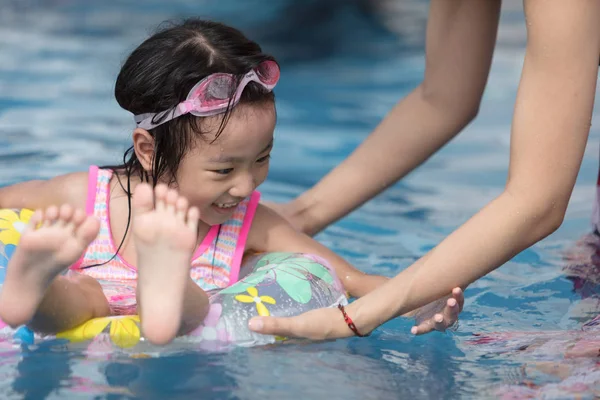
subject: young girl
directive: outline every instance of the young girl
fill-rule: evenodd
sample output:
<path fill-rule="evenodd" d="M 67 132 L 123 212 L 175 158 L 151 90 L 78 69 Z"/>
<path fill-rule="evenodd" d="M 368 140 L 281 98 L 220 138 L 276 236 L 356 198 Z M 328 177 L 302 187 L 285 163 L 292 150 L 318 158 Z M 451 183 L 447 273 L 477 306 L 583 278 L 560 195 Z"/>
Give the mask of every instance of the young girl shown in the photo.
<path fill-rule="evenodd" d="M 244 253 L 286 251 L 317 254 L 331 262 L 349 295 L 360 297 L 386 281 L 385 277 L 364 274 L 312 239 L 296 231 L 283 219 L 259 203 L 257 188 L 267 176 L 276 118 L 273 89 L 279 78 L 279 67 L 275 60 L 236 30 L 218 23 L 192 19 L 159 32 L 145 41 L 128 57 L 117 79 L 114 95 L 122 108 L 134 114 L 136 127 L 132 134 L 133 144 L 125 154 L 124 164 L 105 168 L 91 167 L 89 171 L 60 176 L 48 181 L 31 181 L 0 189 L 0 208 L 28 208 L 45 211 L 36 211 L 9 265 L 0 299 L 0 318 L 13 327 L 26 323 L 34 330 L 51 333 L 73 328 L 91 318 L 120 313 L 139 312 L 144 336 L 155 344 L 165 344 L 177 335 L 191 331 L 201 323 L 208 310 L 208 290 L 223 288 L 237 281 Z M 463 296 L 457 295 L 446 309 L 448 324 L 455 318 Z M 121 289 L 130 287 L 130 300 L 124 307 L 121 293 L 112 293 L 115 281 Z M 68 268 L 76 274 L 61 274 Z M 434 322 L 444 323 L 439 314 Z"/>

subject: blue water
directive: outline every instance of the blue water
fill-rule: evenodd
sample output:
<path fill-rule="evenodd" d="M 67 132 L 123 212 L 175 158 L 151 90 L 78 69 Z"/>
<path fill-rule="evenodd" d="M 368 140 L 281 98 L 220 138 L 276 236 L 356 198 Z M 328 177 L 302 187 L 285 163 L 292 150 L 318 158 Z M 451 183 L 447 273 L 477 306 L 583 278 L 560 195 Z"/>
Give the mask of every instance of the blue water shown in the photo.
<path fill-rule="evenodd" d="M 367 15 L 357 1 L 290 1 L 178 0 L 174 1 L 28 0 L 1 0 L 0 21 L 0 186 L 85 169 L 91 164 L 111 164 L 121 159 L 132 128 L 132 117 L 118 107 L 111 92 L 121 62 L 155 25 L 168 18 L 196 15 L 219 19 L 241 28 L 282 62 L 282 78 L 277 89 L 279 119 L 270 177 L 261 189 L 266 199 L 287 201 L 312 185 L 358 145 L 397 101 L 418 84 L 424 71 L 424 22 L 428 3 L 420 0 L 407 0 Z M 509 356 L 487 356 L 464 344 L 472 333 L 520 330 L 578 329 L 582 320 L 573 316 L 584 306 L 561 273 L 562 253 L 588 231 L 597 169 L 598 128 L 593 125 L 589 145 L 564 225 L 555 233 L 469 288 L 458 332 L 413 338 L 409 333 L 411 321 L 399 319 L 387 323 L 367 339 L 350 339 L 324 343 L 233 350 L 224 354 L 184 353 L 151 360 L 113 357 L 93 358 L 53 348 L 7 351 L 0 353 L 0 398 L 142 398 L 147 399 L 208 398 L 265 399 L 304 398 L 357 399 L 452 398 L 483 398 L 516 375 L 522 362 Z M 400 183 L 317 237 L 362 270 L 393 276 L 424 254 L 502 190 L 507 174 L 510 124 L 523 55 L 525 32 L 520 3 L 508 0 L 504 5 L 498 44 L 480 115 L 461 136 Z"/>

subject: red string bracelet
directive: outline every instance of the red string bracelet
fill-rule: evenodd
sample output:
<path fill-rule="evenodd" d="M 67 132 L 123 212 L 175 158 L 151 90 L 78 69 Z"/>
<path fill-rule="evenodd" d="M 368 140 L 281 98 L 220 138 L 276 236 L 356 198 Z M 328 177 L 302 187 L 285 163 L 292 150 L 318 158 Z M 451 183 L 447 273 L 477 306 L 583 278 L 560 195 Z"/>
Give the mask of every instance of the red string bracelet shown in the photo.
<path fill-rule="evenodd" d="M 344 318 L 344 320 L 348 326 L 353 332 L 356 336 L 360 337 L 364 337 L 369 336 L 369 334 L 365 335 L 364 335 L 360 333 L 352 320 L 347 314 L 343 305 L 339 303 L 338 308 L 342 313 Z"/>

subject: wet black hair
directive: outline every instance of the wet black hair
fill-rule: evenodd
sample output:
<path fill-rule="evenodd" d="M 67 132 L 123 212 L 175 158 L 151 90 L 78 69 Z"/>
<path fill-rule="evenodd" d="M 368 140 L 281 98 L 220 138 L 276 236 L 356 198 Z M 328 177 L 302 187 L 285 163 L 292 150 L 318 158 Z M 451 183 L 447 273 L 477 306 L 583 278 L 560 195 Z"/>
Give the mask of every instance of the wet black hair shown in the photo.
<path fill-rule="evenodd" d="M 238 82 L 249 71 L 265 61 L 276 61 L 272 56 L 264 53 L 258 44 L 250 40 L 240 31 L 222 23 L 194 18 L 190 18 L 179 22 L 167 22 L 160 25 L 156 32 L 136 48 L 127 58 L 120 71 L 115 84 L 115 98 L 120 106 L 134 115 L 159 112 L 172 109 L 185 99 L 193 86 L 208 75 L 219 72 L 235 75 Z M 122 164 L 101 167 L 113 170 L 117 176 L 119 184 L 128 197 L 129 212 L 125 234 L 117 250 L 117 254 L 124 243 L 130 225 L 131 213 L 131 177 L 136 175 L 144 182 L 148 182 L 155 186 L 161 178 L 176 184 L 177 171 L 182 159 L 196 141 L 204 135 L 201 124 L 202 118 L 187 114 L 148 130 L 154 140 L 154 151 L 151 171 L 144 170 L 132 146 L 125 151 Z M 274 94 L 255 82 L 251 82 L 245 87 L 238 104 L 264 105 L 274 103 Z M 233 109 L 229 107 L 221 116 L 221 122 L 214 138 L 222 134 Z M 126 188 L 120 179 L 126 178 Z"/>
<path fill-rule="evenodd" d="M 193 86 L 208 75 L 219 72 L 233 74 L 240 79 L 251 69 L 268 60 L 275 61 L 273 57 L 262 52 L 261 47 L 247 38 L 238 30 L 223 24 L 194 18 L 178 24 L 166 24 L 134 50 L 124 63 L 116 80 L 115 97 L 120 106 L 133 114 L 154 113 L 171 109 L 184 100 Z M 150 180 L 144 172 L 132 146 L 125 152 L 123 164 L 114 168 L 124 170 L 127 176 L 134 173 L 139 175 L 142 180 L 155 183 L 166 174 L 171 182 L 175 180 L 179 164 L 195 137 L 202 135 L 201 118 L 187 114 L 149 130 L 155 141 L 154 157 Z M 253 81 L 244 88 L 239 104 L 258 104 L 274 101 L 274 94 Z M 217 135 L 221 133 L 230 115 L 231 108 L 223 116 Z"/>

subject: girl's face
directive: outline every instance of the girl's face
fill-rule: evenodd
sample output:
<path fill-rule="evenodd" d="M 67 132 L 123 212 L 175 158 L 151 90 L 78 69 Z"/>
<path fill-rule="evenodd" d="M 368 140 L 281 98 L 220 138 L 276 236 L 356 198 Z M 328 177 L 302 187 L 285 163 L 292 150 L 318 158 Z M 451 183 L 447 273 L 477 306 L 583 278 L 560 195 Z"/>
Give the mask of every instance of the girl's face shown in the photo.
<path fill-rule="evenodd" d="M 231 217 L 238 203 L 250 195 L 267 178 L 270 154 L 273 144 L 273 136 L 276 119 L 275 104 L 256 106 L 241 105 L 235 106 L 223 131 L 215 141 L 214 139 L 222 119 L 222 115 L 206 118 L 203 122 L 203 130 L 207 133 L 197 140 L 196 146 L 187 153 L 182 160 L 177 173 L 178 192 L 189 200 L 191 206 L 199 207 L 201 221 L 209 225 L 215 225 L 223 223 Z"/>

